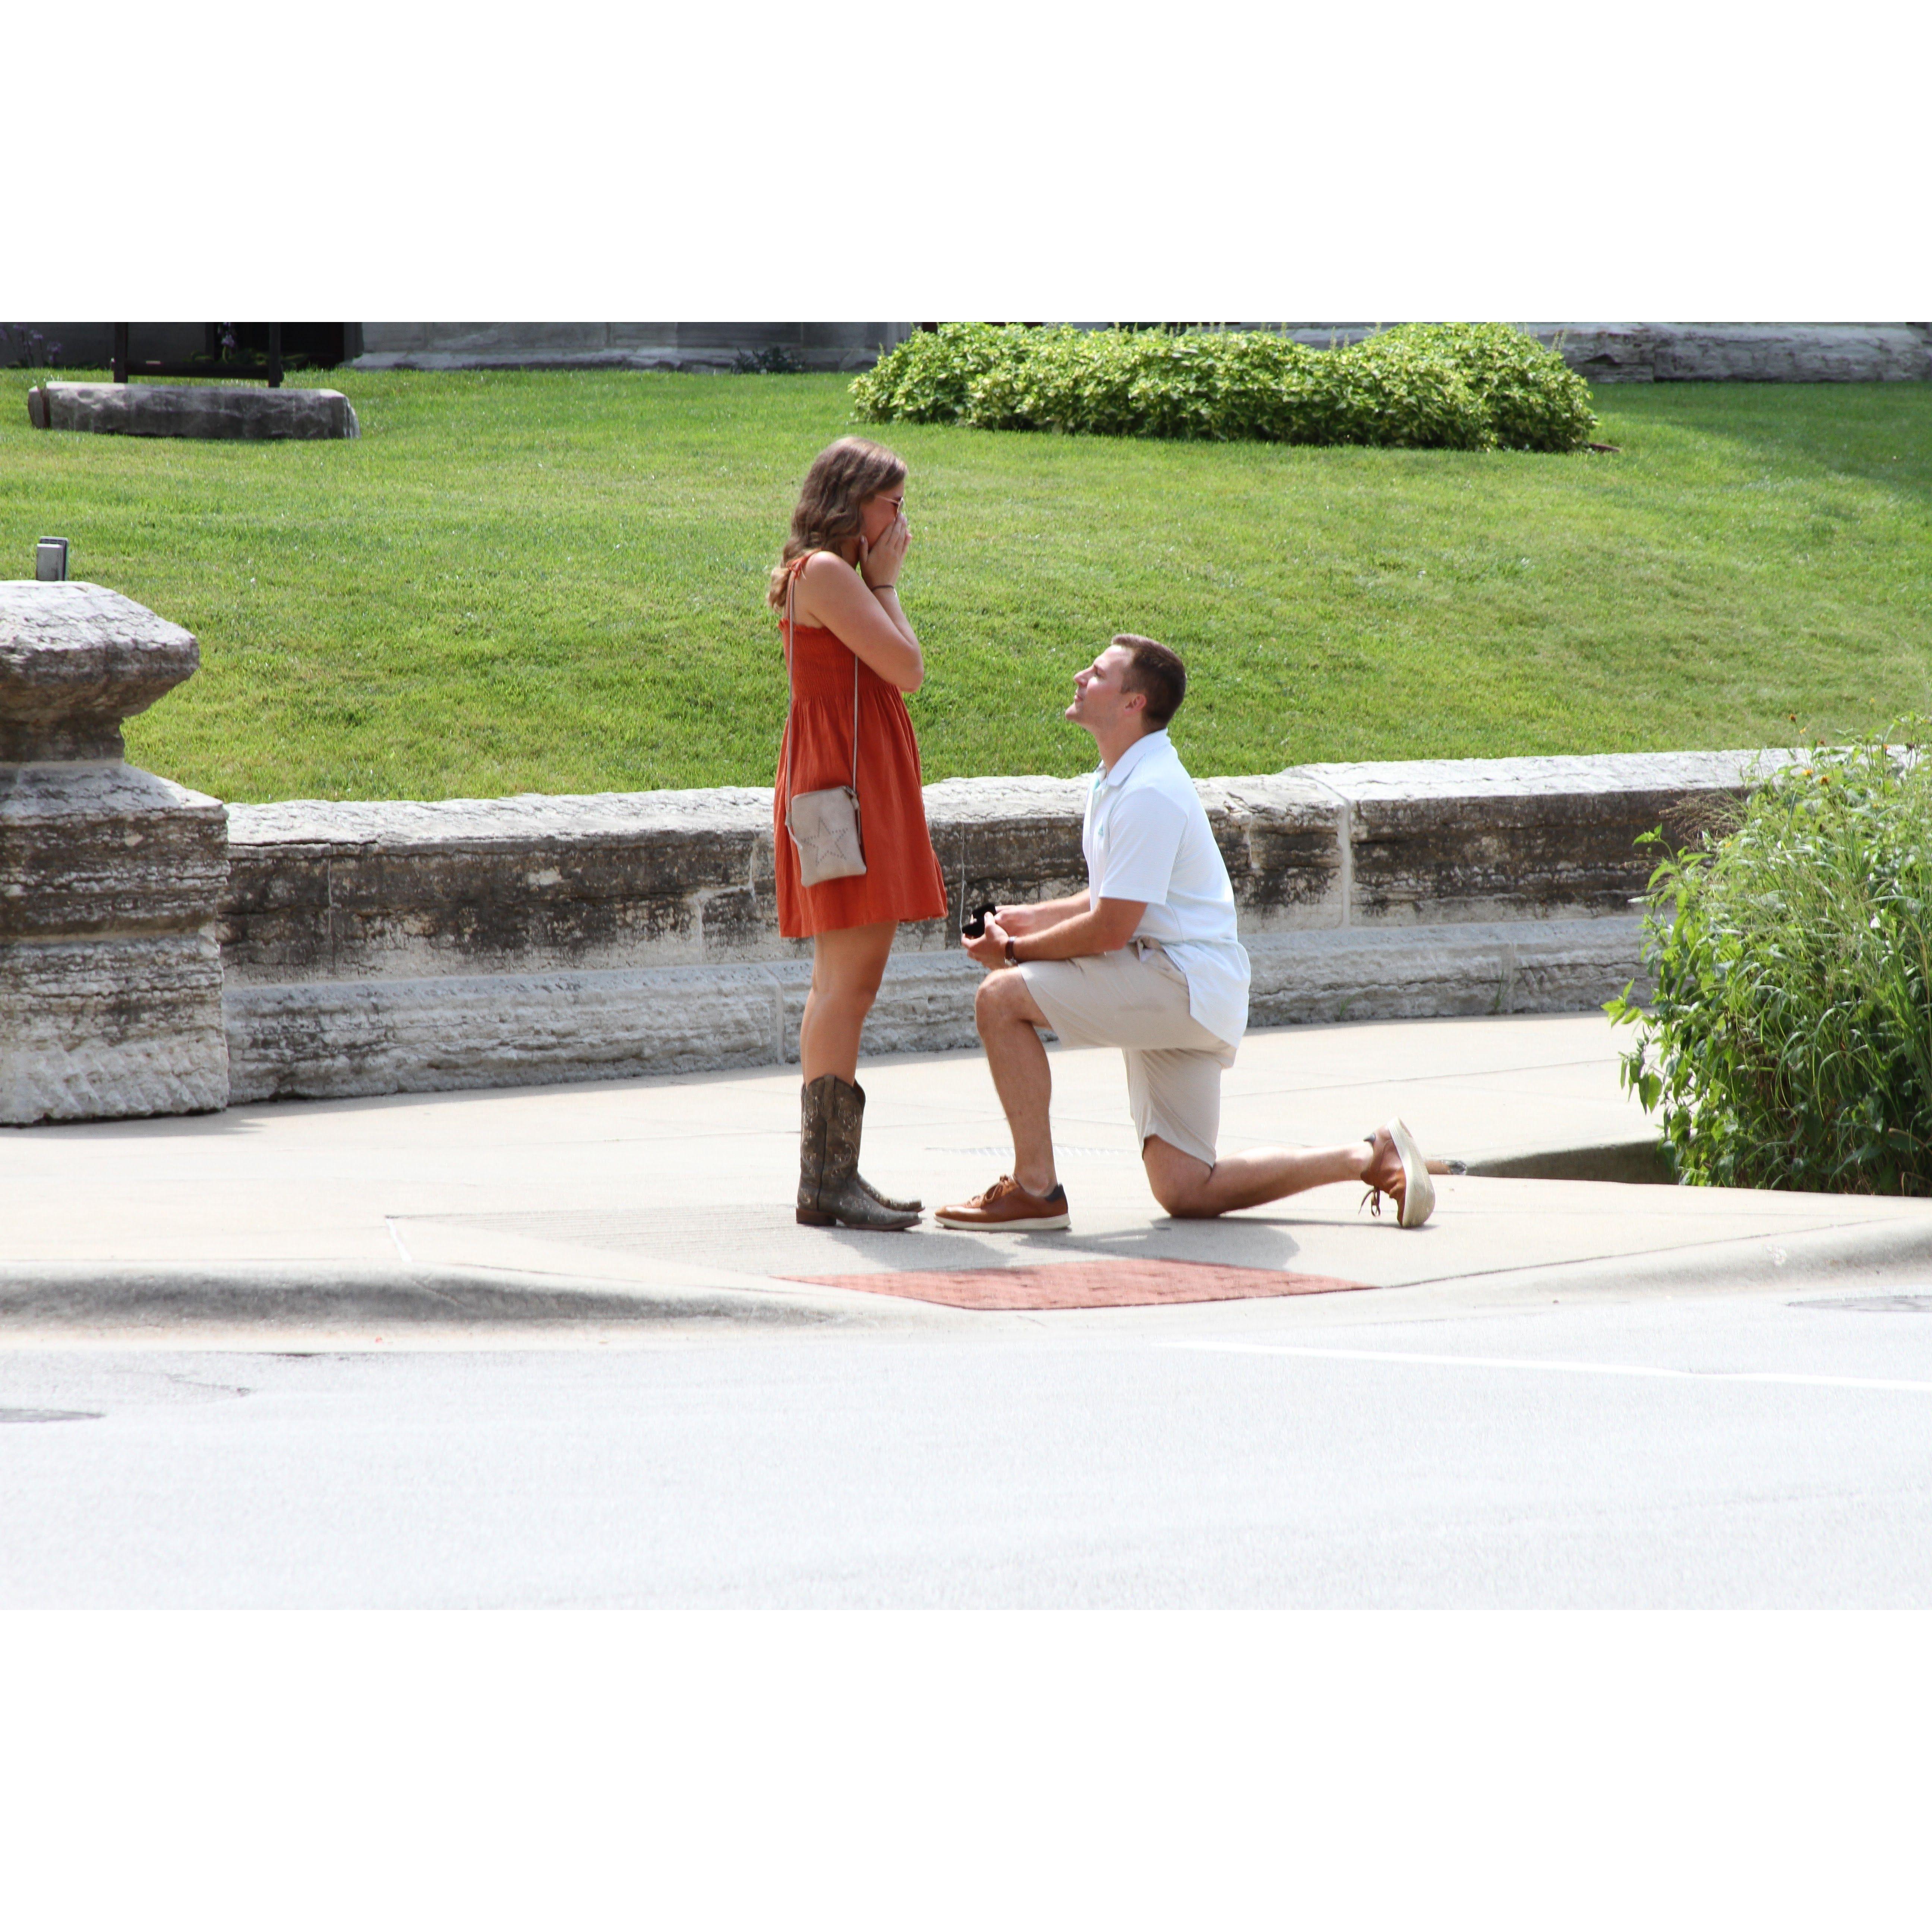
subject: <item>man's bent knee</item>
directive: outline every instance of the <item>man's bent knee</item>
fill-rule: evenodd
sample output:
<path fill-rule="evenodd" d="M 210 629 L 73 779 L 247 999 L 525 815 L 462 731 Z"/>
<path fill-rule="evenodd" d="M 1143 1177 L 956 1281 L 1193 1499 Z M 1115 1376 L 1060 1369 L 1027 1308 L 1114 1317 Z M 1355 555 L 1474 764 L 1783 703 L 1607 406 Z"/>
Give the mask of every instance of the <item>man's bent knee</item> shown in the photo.
<path fill-rule="evenodd" d="M 1211 1202 L 1210 1188 L 1213 1168 L 1181 1151 L 1156 1136 L 1149 1136 L 1143 1144 L 1143 1161 L 1151 1191 L 1163 1210 L 1176 1219 L 1214 1218 L 1222 1211 Z"/>
<path fill-rule="evenodd" d="M 988 1025 L 1024 1021 L 1030 1024 L 1042 1024 L 1036 1004 L 1023 977 L 1011 971 L 996 970 L 984 977 L 975 994 L 976 1022 L 982 1034 Z"/>
<path fill-rule="evenodd" d="M 1181 1185 L 1156 1181 L 1151 1187 L 1157 1202 L 1170 1216 L 1175 1219 L 1217 1218 L 1222 1210 L 1211 1203 L 1204 1184 Z"/>

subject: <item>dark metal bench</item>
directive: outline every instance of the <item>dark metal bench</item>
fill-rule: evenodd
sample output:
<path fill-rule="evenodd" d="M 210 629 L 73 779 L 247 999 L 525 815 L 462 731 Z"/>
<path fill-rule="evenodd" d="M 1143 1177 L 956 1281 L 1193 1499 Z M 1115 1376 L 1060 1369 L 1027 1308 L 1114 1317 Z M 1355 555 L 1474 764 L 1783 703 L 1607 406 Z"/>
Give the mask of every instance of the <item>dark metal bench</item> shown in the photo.
<path fill-rule="evenodd" d="M 280 323 L 268 323 L 268 347 L 266 356 L 221 359 L 218 345 L 214 341 L 214 325 L 209 325 L 209 348 L 202 357 L 184 361 L 148 360 L 136 362 L 130 358 L 130 324 L 116 322 L 114 330 L 112 375 L 114 383 L 125 384 L 135 375 L 142 377 L 188 376 L 249 378 L 263 376 L 269 388 L 280 388 L 283 377 Z"/>

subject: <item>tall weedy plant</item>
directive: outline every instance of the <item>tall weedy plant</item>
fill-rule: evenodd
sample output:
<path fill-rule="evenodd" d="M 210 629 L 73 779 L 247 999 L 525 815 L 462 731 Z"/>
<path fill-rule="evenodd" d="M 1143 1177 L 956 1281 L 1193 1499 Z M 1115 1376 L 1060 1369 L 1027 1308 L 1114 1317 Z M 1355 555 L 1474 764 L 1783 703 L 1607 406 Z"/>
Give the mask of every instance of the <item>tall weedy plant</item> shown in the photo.
<path fill-rule="evenodd" d="M 1694 1184 L 1920 1196 L 1932 1194 L 1932 757 L 1876 742 L 1813 753 L 1770 776 L 1706 849 L 1664 858 L 1650 880 L 1645 958 L 1656 971 L 1656 994 L 1646 1012 L 1624 996 L 1609 1004 L 1612 1019 L 1640 1027 L 1639 1040 L 1622 1060 L 1622 1080 L 1660 1120 L 1681 1179 Z"/>

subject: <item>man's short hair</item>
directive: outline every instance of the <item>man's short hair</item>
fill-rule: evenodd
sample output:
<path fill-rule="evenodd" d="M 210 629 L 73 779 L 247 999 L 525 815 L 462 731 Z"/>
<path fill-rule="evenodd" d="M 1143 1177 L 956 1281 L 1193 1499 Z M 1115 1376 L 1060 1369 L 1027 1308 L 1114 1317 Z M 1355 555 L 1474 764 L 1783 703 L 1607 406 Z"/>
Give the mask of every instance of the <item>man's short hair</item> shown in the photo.
<path fill-rule="evenodd" d="M 1186 675 L 1184 662 L 1170 649 L 1148 638 L 1132 634 L 1118 634 L 1112 638 L 1112 645 L 1129 650 L 1132 661 L 1123 676 L 1122 687 L 1125 691 L 1142 693 L 1147 699 L 1144 713 L 1150 729 L 1166 728 L 1186 696 Z"/>

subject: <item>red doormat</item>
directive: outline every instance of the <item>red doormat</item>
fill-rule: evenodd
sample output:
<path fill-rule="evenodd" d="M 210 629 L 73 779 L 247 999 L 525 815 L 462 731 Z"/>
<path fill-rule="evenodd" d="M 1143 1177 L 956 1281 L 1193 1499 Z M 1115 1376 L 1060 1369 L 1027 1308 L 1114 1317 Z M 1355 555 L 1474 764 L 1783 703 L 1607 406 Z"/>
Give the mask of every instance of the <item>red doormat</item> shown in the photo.
<path fill-rule="evenodd" d="M 1337 1278 L 1225 1264 L 1152 1259 L 1104 1259 L 1006 1268 L 870 1273 L 789 1279 L 816 1285 L 884 1294 L 971 1310 L 1034 1311 L 1178 1304 L 1352 1291 L 1372 1285 Z"/>

